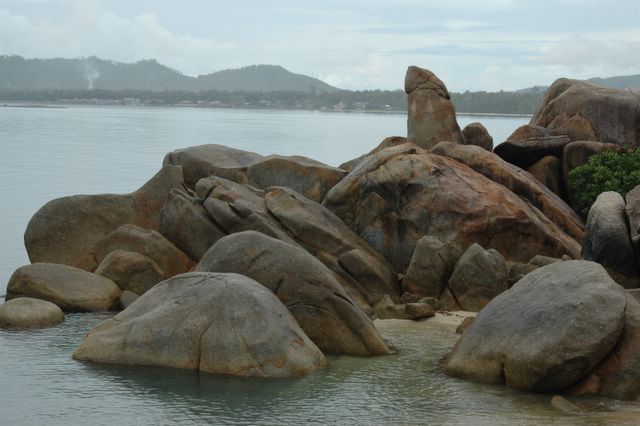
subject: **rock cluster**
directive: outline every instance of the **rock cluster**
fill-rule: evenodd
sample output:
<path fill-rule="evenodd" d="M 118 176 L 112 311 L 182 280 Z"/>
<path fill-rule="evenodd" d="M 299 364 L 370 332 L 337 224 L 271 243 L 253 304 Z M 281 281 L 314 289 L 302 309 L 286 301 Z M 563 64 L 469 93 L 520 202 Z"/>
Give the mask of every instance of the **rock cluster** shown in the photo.
<path fill-rule="evenodd" d="M 326 365 L 324 354 L 375 356 L 393 352 L 375 328 L 373 318 L 427 319 L 438 309 L 480 311 L 448 358 L 446 368 L 451 375 L 535 391 L 562 391 L 633 399 L 639 392 L 638 351 L 640 304 L 596 263 L 570 260 L 581 256 L 598 262 L 633 285 L 640 263 L 640 187 L 629 193 L 626 203 L 618 196 L 604 193 L 592 210 L 586 227 L 567 202 L 566 173 L 593 153 L 613 147 L 614 137 L 636 137 L 628 128 L 636 112 L 624 96 L 612 96 L 574 82 L 555 83 L 531 124 L 516 130 L 508 142 L 493 149 L 493 139 L 479 122 L 460 130 L 446 86 L 429 70 L 410 66 L 405 81 L 409 109 L 407 137 L 389 137 L 368 153 L 335 168 L 301 156 L 266 156 L 219 145 L 204 145 L 176 150 L 166 155 L 162 169 L 144 186 L 131 194 L 64 197 L 46 204 L 31 218 L 24 240 L 32 264 L 17 269 L 8 286 L 7 303 L 0 307 L 0 326 L 44 326 L 58 322 L 63 311 L 123 310 L 90 332 L 74 354 L 74 359 L 98 362 L 163 366 L 242 376 L 284 377 L 305 375 Z M 620 122 L 603 124 L 604 109 L 580 109 L 570 93 L 592 103 L 605 99 L 623 104 Z"/>
<path fill-rule="evenodd" d="M 542 392 L 570 391 L 622 398 L 636 398 L 640 392 L 640 354 L 637 350 L 638 345 L 637 302 L 612 280 L 601 265 L 586 261 L 555 262 L 528 274 L 510 289 L 494 299 L 479 313 L 448 356 L 445 365 L 447 373 L 454 376 L 487 383 L 504 384 L 515 389 Z"/>

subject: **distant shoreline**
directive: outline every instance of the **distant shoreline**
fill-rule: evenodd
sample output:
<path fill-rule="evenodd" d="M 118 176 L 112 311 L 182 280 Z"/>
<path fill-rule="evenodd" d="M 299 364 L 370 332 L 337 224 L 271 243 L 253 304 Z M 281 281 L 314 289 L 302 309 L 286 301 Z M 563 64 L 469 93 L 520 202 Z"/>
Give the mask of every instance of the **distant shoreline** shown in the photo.
<path fill-rule="evenodd" d="M 299 111 L 338 113 L 362 113 L 407 115 L 407 111 L 402 110 L 344 109 L 318 109 L 296 108 L 240 107 L 222 106 L 224 107 L 192 105 L 147 105 L 111 104 L 73 103 L 66 103 L 62 104 L 54 103 L 32 103 L 28 101 L 23 102 L 7 101 L 0 100 L 0 107 L 9 108 L 32 108 L 36 109 L 41 108 L 65 109 L 71 106 L 114 107 L 138 107 L 145 108 L 149 107 L 154 108 L 183 108 L 206 109 L 229 109 L 252 110 Z M 505 113 L 471 112 L 457 112 L 456 116 L 503 117 L 532 117 L 533 114 Z"/>

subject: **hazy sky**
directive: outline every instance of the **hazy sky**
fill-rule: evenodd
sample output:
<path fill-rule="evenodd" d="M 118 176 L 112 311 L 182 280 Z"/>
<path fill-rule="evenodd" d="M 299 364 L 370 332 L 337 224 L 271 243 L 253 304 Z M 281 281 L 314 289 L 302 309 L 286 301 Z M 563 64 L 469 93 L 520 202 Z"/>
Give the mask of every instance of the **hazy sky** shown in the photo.
<path fill-rule="evenodd" d="M 28 57 L 80 57 L 93 55 L 122 62 L 153 58 L 188 75 L 206 74 L 217 70 L 255 64 L 278 64 L 294 72 L 310 75 L 345 89 L 394 89 L 402 87 L 406 66 L 414 64 L 431 69 L 454 91 L 514 89 L 540 84 L 549 84 L 557 77 L 586 78 L 640 73 L 640 0 L 438 0 L 274 0 L 268 1 L 218 0 L 0 0 L 0 54 L 16 54 Z"/>

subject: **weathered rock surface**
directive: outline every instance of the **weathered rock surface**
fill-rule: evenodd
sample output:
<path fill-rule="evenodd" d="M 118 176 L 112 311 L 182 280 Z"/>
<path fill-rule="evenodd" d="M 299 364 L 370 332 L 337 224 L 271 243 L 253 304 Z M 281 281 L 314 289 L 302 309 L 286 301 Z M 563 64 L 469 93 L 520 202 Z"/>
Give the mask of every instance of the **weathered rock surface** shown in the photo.
<path fill-rule="evenodd" d="M 413 294 L 416 298 L 427 297 L 439 298 L 444 290 L 453 271 L 455 265 L 461 255 L 461 251 L 449 243 L 444 243 L 434 237 L 426 236 L 417 241 L 411 260 L 402 281 L 402 288 L 404 293 Z"/>
<path fill-rule="evenodd" d="M 318 161 L 303 156 L 288 156 L 272 155 L 264 157 L 255 153 L 233 149 L 225 146 L 212 144 L 192 147 L 174 151 L 165 156 L 164 164 L 182 165 L 185 176 L 185 181 L 189 187 L 194 188 L 199 180 L 211 176 L 218 176 L 242 184 L 248 184 L 260 189 L 264 189 L 270 186 L 286 186 L 318 202 L 322 200 L 327 191 L 345 176 L 347 172 L 341 169 L 332 167 Z"/>
<path fill-rule="evenodd" d="M 165 166 L 155 176 L 139 189 L 131 194 L 121 195 L 78 195 L 56 199 L 45 204 L 30 220 L 25 233 L 25 245 L 31 262 L 61 263 L 74 266 L 80 266 L 93 245 L 123 224 L 131 224 L 146 228 L 158 229 L 160 218 L 160 211 L 171 189 L 182 187 L 183 181 L 181 168 L 174 166 Z"/>
<path fill-rule="evenodd" d="M 455 160 L 431 154 L 411 144 L 386 149 L 370 156 L 329 192 L 323 203 L 375 249 L 386 257 L 398 272 L 406 270 L 418 240 L 427 234 L 464 250 L 475 241 L 484 247 L 496 249 L 513 260 L 528 260 L 538 253 L 560 258 L 565 252 L 577 257 L 581 247 L 538 210 L 532 207 L 502 185 L 494 182 Z M 460 146 L 489 154 L 478 147 Z M 549 191 L 550 197 L 558 198 Z"/>
<path fill-rule="evenodd" d="M 605 192 L 599 195 L 589 211 L 585 235 L 582 245 L 582 257 L 586 260 L 594 261 L 603 265 L 609 272 L 614 274 L 613 279 L 626 286 L 637 287 L 638 273 L 636 265 L 636 256 L 631 243 L 625 210 L 625 202 L 621 195 L 615 192 Z M 624 277 L 616 276 L 617 273 Z"/>
<path fill-rule="evenodd" d="M 59 264 L 36 263 L 18 268 L 11 277 L 7 286 L 6 301 L 21 297 L 28 297 L 45 300 L 54 303 L 64 311 L 106 311 L 115 307 L 120 295 L 120 290 L 114 282 L 106 278 L 71 266 Z"/>
<path fill-rule="evenodd" d="M 552 156 L 546 156 L 541 159 L 528 168 L 526 170 L 552 192 L 562 199 L 566 199 L 565 192 L 565 187 L 563 177 L 562 161 L 558 157 Z"/>
<path fill-rule="evenodd" d="M 136 252 L 145 256 L 152 260 L 160 269 L 166 278 L 189 271 L 196 264 L 156 230 L 144 229 L 134 225 L 122 225 L 108 235 L 104 238 L 97 242 L 89 254 L 88 258 L 95 261 L 98 265 L 102 263 L 107 256 L 114 251 L 119 250 L 123 250 L 131 252 Z"/>
<path fill-rule="evenodd" d="M 389 350 L 367 316 L 346 293 L 332 272 L 321 262 L 303 249 L 254 231 L 246 231 L 233 234 L 223 238 L 211 247 L 197 266 L 195 271 L 233 272 L 245 275 L 257 281 L 272 291 L 286 306 L 311 340 L 325 353 L 346 354 L 363 356 L 386 354 Z"/>
<path fill-rule="evenodd" d="M 237 182 L 246 183 L 246 168 L 264 157 L 256 153 L 241 150 L 222 145 L 212 144 L 208 144 L 179 149 L 166 154 L 163 163 L 165 165 L 177 165 L 181 166 L 184 174 L 184 180 L 188 187 L 193 188 L 200 179 L 210 176 L 217 176 Z"/>
<path fill-rule="evenodd" d="M 564 147 L 571 142 L 568 136 L 563 135 L 561 136 L 550 136 L 521 140 L 509 140 L 495 147 L 494 153 L 504 160 L 521 168 L 526 169 L 547 156 L 552 156 L 561 157 Z"/>
<path fill-rule="evenodd" d="M 397 281 L 397 273 L 384 257 L 375 251 L 329 210 L 287 188 L 272 187 L 265 193 L 265 202 L 268 210 L 295 241 L 320 260 L 352 287 L 371 305 L 387 294 L 396 300 L 400 295 L 400 288 Z"/>
<path fill-rule="evenodd" d="M 487 130 L 482 124 L 478 122 L 474 122 L 469 124 L 463 128 L 462 133 L 466 144 L 478 146 L 486 150 L 491 152 L 493 149 L 493 139 Z"/>
<path fill-rule="evenodd" d="M 276 377 L 302 376 L 324 366 L 324 356 L 306 336 L 286 309 L 270 291 L 249 278 L 235 274 L 191 273 L 174 277 L 156 286 L 115 317 L 95 327 L 73 354 L 73 359 L 107 363 L 161 366 L 196 370 L 211 373 L 241 376 Z"/>
<path fill-rule="evenodd" d="M 555 129 L 565 126 L 578 115 L 589 123 L 595 134 L 595 140 L 608 143 L 638 147 L 640 143 L 640 103 L 637 96 L 629 92 L 597 85 L 583 81 L 562 78 L 555 81 L 547 91 L 538 109 L 532 118 L 530 124 Z"/>
<path fill-rule="evenodd" d="M 397 304 L 388 296 L 385 296 L 375 305 L 373 309 L 376 315 L 380 319 L 403 319 L 414 320 L 414 321 L 426 319 L 435 316 L 435 309 L 428 303 L 413 302 L 409 303 Z"/>
<path fill-rule="evenodd" d="M 627 296 L 627 305 L 625 316 L 623 332 L 616 346 L 591 374 L 570 390 L 572 393 L 584 395 L 599 395 L 618 399 L 631 400 L 637 399 L 640 395 L 640 303 L 631 296 Z"/>
<path fill-rule="evenodd" d="M 446 87 L 443 82 L 434 75 L 431 71 L 414 66 L 410 66 L 407 71 L 405 79 L 405 91 L 408 96 L 408 141 L 425 149 L 429 149 L 441 141 L 449 141 L 464 144 L 464 139 L 456 119 L 455 110 Z"/>
<path fill-rule="evenodd" d="M 584 224 L 582 220 L 569 205 L 526 171 L 503 160 L 493 154 L 473 146 L 464 146 L 446 142 L 442 142 L 432 150 L 433 154 L 443 155 L 463 163 L 497 183 L 501 184 L 515 194 L 527 200 L 565 233 L 571 240 L 560 234 L 556 237 L 563 240 L 563 244 L 569 249 L 565 252 L 575 257 L 579 255 L 576 241 L 581 241 L 584 230 Z"/>
<path fill-rule="evenodd" d="M 19 297 L 8 301 L 0 305 L 0 328 L 13 329 L 18 329 L 37 328 L 53 326 L 64 322 L 64 314 L 60 308 L 53 303 L 43 300 L 26 297 Z"/>
<path fill-rule="evenodd" d="M 247 168 L 247 184 L 259 188 L 267 188 L 271 186 L 281 186 L 289 188 L 316 202 L 321 202 L 328 190 L 340 181 L 348 172 L 338 168 L 331 167 L 325 164 L 306 157 L 270 155 L 256 162 Z"/>
<path fill-rule="evenodd" d="M 640 184 L 626 194 L 626 200 L 625 211 L 629 224 L 629 229 L 632 245 L 636 253 L 637 262 L 636 263 L 637 267 L 640 268 Z"/>
<path fill-rule="evenodd" d="M 105 257 L 94 273 L 105 277 L 116 283 L 121 290 L 129 290 L 139 295 L 143 294 L 156 284 L 164 280 L 164 274 L 158 265 L 152 260 L 146 256 L 136 252 L 132 252 L 124 250 L 114 250 Z"/>
<path fill-rule="evenodd" d="M 338 276 L 341 283 L 361 306 L 372 306 L 386 293 L 397 299 L 400 294 L 396 271 L 384 258 L 359 237 L 337 217 L 327 209 L 288 188 L 280 187 L 271 187 L 264 191 L 258 190 L 219 178 L 211 177 L 200 181 L 196 187 L 198 195 L 208 213 L 220 227 L 230 234 L 247 230 L 254 230 L 286 242 L 303 247 L 322 262 Z"/>
<path fill-rule="evenodd" d="M 504 383 L 510 387 L 521 390 L 550 392 L 562 390 L 572 385 L 585 376 L 607 356 L 615 346 L 623 330 L 627 298 L 624 290 L 611 279 L 601 265 L 585 261 L 565 261 L 542 267 L 530 273 L 511 288 L 494 299 L 479 313 L 470 328 L 464 333 L 447 358 L 445 371 L 452 376 L 488 383 Z"/>
<path fill-rule="evenodd" d="M 484 250 L 479 244 L 472 244 L 464 253 L 458 261 L 448 282 L 448 286 L 457 303 L 463 310 L 477 312 L 489 303 L 495 297 L 508 289 L 508 275 L 507 266 L 503 256 L 494 249 Z"/>
<path fill-rule="evenodd" d="M 175 189 L 169 193 L 168 198 L 160 213 L 160 223 L 159 232 L 187 255 L 191 259 L 197 262 L 215 242 L 227 234 L 212 219 L 202 205 L 202 201 L 181 190 Z"/>
<path fill-rule="evenodd" d="M 123 310 L 130 306 L 133 302 L 139 298 L 138 294 L 128 290 L 124 290 L 121 294 L 119 300 L 119 307 Z"/>

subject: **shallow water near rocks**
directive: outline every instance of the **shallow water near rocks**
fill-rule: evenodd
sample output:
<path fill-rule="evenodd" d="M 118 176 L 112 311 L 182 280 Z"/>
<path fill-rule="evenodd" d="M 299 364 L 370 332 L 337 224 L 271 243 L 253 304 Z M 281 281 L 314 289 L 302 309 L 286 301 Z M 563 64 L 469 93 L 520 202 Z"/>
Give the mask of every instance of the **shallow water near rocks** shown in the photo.
<path fill-rule="evenodd" d="M 549 404 L 552 395 L 530 395 L 445 377 L 438 364 L 457 339 L 449 325 L 395 321 L 377 323 L 382 332 L 398 349 L 397 355 L 369 359 L 329 356 L 329 368 L 303 379 L 267 381 L 230 378 L 170 369 L 95 365 L 72 361 L 71 354 L 91 328 L 114 314 L 69 314 L 63 326 L 35 331 L 11 332 L 0 330 L 0 425 L 95 425 L 248 424 L 328 424 L 567 425 L 640 424 L 640 404 L 603 400 L 573 400 L 588 413 L 575 417 L 555 411 Z M 0 108 L 0 278 L 0 296 L 13 270 L 28 262 L 21 238 L 29 219 L 46 201 L 71 194 L 124 193 L 137 189 L 160 168 L 164 154 L 172 150 L 205 143 L 219 143 L 264 154 L 306 155 L 334 166 L 371 150 L 386 136 L 406 134 L 406 116 L 400 114 L 328 113 L 297 111 L 213 110 L 184 108 L 72 107 L 60 109 Z M 518 127 L 529 120 L 525 117 L 458 117 L 461 127 L 476 120 L 482 122 L 499 143 Z"/>
<path fill-rule="evenodd" d="M 329 357 L 329 368 L 304 378 L 280 380 L 243 379 L 161 368 L 100 365 L 73 361 L 71 355 L 89 329 L 114 314 L 70 314 L 62 326 L 36 331 L 0 332 L 0 400 L 2 404 L 0 423 L 8 425 L 62 424 L 104 425 L 125 424 L 163 425 L 168 424 L 362 424 L 533 425 L 575 425 L 639 424 L 640 406 L 606 399 L 571 399 L 588 413 L 577 416 L 563 414 L 550 406 L 551 395 L 533 395 L 515 392 L 498 386 L 487 386 L 449 378 L 440 371 L 440 361 L 457 339 L 452 327 L 430 322 L 388 321 L 377 322 L 377 326 L 399 351 L 396 355 L 375 358 Z"/>

